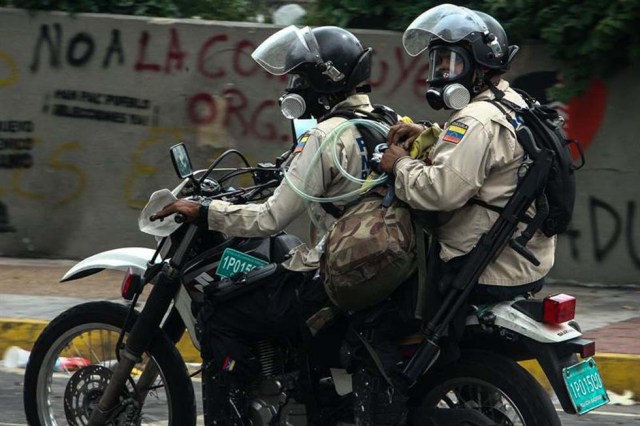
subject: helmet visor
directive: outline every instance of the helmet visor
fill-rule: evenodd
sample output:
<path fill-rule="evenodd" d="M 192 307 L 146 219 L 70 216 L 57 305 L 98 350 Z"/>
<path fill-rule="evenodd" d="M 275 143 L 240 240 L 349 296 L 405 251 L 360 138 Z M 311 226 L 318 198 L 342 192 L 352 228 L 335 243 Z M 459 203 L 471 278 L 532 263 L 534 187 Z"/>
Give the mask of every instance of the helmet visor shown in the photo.
<path fill-rule="evenodd" d="M 438 83 L 443 84 L 457 79 L 461 76 L 466 74 L 467 68 L 471 65 L 465 55 L 456 49 L 451 49 L 446 46 L 436 46 L 429 50 L 429 69 L 427 81 L 433 85 Z"/>
<path fill-rule="evenodd" d="M 302 63 L 311 62 L 321 62 L 318 44 L 309 27 L 305 27 L 300 29 L 293 25 L 291 25 L 280 30 L 268 38 L 257 47 L 251 55 L 254 60 L 268 72 L 274 75 L 282 75 L 287 73 Z"/>
<path fill-rule="evenodd" d="M 428 48 L 430 42 L 435 38 L 448 43 L 455 43 L 463 39 L 472 33 L 477 32 L 487 33 L 487 27 L 480 17 L 472 11 L 466 8 L 449 4 L 443 4 L 430 9 L 425 12 L 413 21 L 406 30 L 403 35 L 403 44 L 408 54 L 412 56 L 416 56 Z"/>

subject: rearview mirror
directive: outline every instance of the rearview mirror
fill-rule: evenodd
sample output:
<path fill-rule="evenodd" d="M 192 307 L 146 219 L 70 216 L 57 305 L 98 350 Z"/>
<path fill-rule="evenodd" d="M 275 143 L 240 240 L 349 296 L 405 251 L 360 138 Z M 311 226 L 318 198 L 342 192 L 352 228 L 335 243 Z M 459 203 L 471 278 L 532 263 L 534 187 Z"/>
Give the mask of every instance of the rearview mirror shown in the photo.
<path fill-rule="evenodd" d="M 187 178 L 193 176 L 193 170 L 192 166 L 186 147 L 183 143 L 180 143 L 175 145 L 170 148 L 170 153 L 174 168 L 179 178 Z"/>

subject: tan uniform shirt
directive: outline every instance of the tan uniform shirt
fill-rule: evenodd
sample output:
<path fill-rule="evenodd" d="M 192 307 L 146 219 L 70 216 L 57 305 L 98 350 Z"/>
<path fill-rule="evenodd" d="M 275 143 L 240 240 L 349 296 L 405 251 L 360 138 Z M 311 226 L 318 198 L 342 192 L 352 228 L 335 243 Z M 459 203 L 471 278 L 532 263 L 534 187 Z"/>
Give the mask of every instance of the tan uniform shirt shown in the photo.
<path fill-rule="evenodd" d="M 397 196 L 414 208 L 433 211 L 450 212 L 450 219 L 439 228 L 440 256 L 444 261 L 466 254 L 474 247 L 482 234 L 488 231 L 498 217 L 498 213 L 476 204 L 466 204 L 473 197 L 492 205 L 503 208 L 514 191 L 517 183 L 517 171 L 523 160 L 523 149 L 516 140 L 514 127 L 496 107 L 482 100 L 495 98 L 488 89 L 476 96 L 468 106 L 452 114 L 437 142 L 429 154 L 430 166 L 421 161 L 403 157 L 396 163 L 395 172 L 396 176 L 395 185 Z M 534 265 L 507 246 L 494 262 L 490 263 L 480 277 L 479 283 L 495 285 L 521 285 L 535 281 L 545 276 L 553 265 L 556 240 L 537 231 L 527 246 L 540 261 L 539 267 Z M 505 93 L 508 100 L 524 106 L 523 99 L 502 79 L 497 87 Z M 518 233 L 524 229 L 525 224 L 520 224 Z"/>
<path fill-rule="evenodd" d="M 268 236 L 282 230 L 300 215 L 306 215 L 310 204 L 294 191 L 284 179 L 271 196 L 264 203 L 256 204 L 235 205 L 224 201 L 215 200 L 209 205 L 208 222 L 209 228 L 221 231 L 231 236 L 252 237 Z M 328 134 L 338 125 L 345 122 L 345 118 L 335 117 L 321 122 L 308 132 L 308 136 L 301 151 L 295 154 L 290 162 L 287 173 L 294 186 L 313 196 L 327 198 L 353 191 L 361 186 L 343 176 L 335 163 L 333 150 L 330 146 L 323 150 L 319 162 L 312 168 L 312 163 L 315 155 Z M 352 176 L 363 178 L 366 168 L 366 148 L 356 140 L 360 133 L 349 127 L 336 141 L 335 154 L 341 166 Z M 290 262 L 299 266 L 291 265 L 290 269 L 316 269 L 319 265 L 319 254 L 312 248 L 301 247 Z M 357 94 L 334 106 L 333 110 L 355 108 L 372 111 L 368 95 Z M 311 205 L 325 230 L 334 222 L 334 218 L 316 205 Z M 311 238 L 313 244 L 319 241 L 323 234 L 322 230 L 315 230 Z M 335 206 L 341 206 L 345 202 L 335 201 Z"/>

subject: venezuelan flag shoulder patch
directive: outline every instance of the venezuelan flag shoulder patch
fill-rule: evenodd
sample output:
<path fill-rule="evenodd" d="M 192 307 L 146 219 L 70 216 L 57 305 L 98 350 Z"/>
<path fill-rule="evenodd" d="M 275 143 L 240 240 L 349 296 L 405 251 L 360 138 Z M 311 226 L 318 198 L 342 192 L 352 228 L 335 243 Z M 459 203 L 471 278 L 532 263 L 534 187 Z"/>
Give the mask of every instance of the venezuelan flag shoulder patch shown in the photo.
<path fill-rule="evenodd" d="M 294 150 L 294 153 L 299 153 L 303 150 L 306 143 L 309 138 L 309 134 L 308 133 L 304 133 L 298 140 L 297 144 Z"/>
<path fill-rule="evenodd" d="M 460 122 L 455 121 L 446 130 L 442 140 L 448 142 L 456 144 L 460 142 L 464 136 L 468 129 L 468 126 Z"/>

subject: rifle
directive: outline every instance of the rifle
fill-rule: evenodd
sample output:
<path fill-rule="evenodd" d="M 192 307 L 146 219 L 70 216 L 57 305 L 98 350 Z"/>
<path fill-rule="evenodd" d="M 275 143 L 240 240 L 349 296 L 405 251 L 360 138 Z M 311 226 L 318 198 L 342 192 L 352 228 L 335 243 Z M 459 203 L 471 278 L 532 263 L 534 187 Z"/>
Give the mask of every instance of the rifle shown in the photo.
<path fill-rule="evenodd" d="M 404 385 L 411 387 L 433 364 L 439 355 L 440 350 L 439 341 L 458 312 L 465 304 L 467 299 L 487 265 L 501 253 L 506 244 L 535 265 L 539 265 L 539 261 L 526 245 L 543 222 L 549 211 L 548 203 L 543 191 L 552 165 L 554 153 L 550 150 L 538 147 L 530 130 L 523 126 L 516 130 L 517 139 L 532 162 L 523 163 L 521 177 L 515 191 L 488 232 L 482 235 L 477 244 L 467 256 L 463 266 L 454 277 L 444 301 L 434 316 L 427 324 L 423 331 L 424 339 L 402 373 Z M 529 223 L 519 237 L 512 238 L 520 222 Z M 534 201 L 536 206 L 536 215 L 531 219 L 525 214 Z"/>

